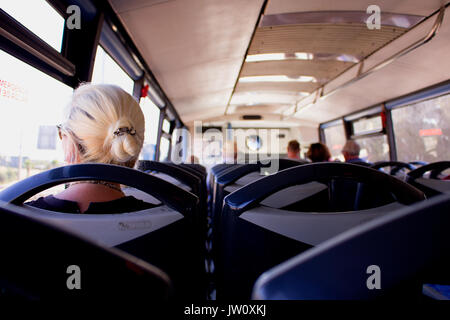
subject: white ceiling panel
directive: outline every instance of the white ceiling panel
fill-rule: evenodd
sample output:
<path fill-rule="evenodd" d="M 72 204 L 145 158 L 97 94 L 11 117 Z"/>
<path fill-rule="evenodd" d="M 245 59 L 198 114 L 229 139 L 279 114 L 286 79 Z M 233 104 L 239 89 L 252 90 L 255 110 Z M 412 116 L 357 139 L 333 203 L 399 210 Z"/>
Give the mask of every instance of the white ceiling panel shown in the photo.
<path fill-rule="evenodd" d="M 172 103 L 180 108 L 177 110 L 181 116 L 188 114 L 192 112 L 200 111 L 206 109 L 215 109 L 220 108 L 220 112 L 224 113 L 223 105 L 223 101 L 228 99 L 230 96 L 233 88 L 228 88 L 230 89 L 219 90 L 208 93 L 204 93 L 200 95 L 196 96 L 192 96 L 172 99 Z"/>
<path fill-rule="evenodd" d="M 161 86 L 185 122 L 214 118 L 227 120 L 224 112 L 233 90 L 264 0 L 109 0 Z M 291 121 L 306 121 L 310 123 L 320 123 L 423 88 L 448 79 L 450 64 L 448 57 L 450 50 L 450 14 L 448 8 L 446 18 L 439 34 L 430 42 L 386 67 L 323 100 L 319 100 L 314 106 L 300 111 Z M 448 0 L 287 0 L 270 0 L 265 11 L 265 16 L 289 13 L 323 11 L 365 11 L 369 5 L 379 5 L 382 12 L 428 16 Z M 285 101 L 270 101 L 276 95 L 288 99 L 283 93 L 315 90 L 320 83 L 283 83 L 267 82 L 249 83 L 239 82 L 236 88 L 235 98 L 245 100 L 244 92 L 267 92 L 267 100 L 254 103 L 273 102 L 273 108 L 264 108 L 261 112 L 282 112 L 290 108 L 280 108 L 280 103 L 292 103 Z M 284 62 L 246 63 L 242 75 L 278 74 L 278 69 L 288 74 L 299 74 L 307 66 L 289 66 Z M 381 49 L 391 50 L 390 56 L 406 46 L 397 44 L 414 32 L 415 27 Z M 337 77 L 333 83 L 345 82 L 350 78 L 346 71 Z M 324 69 L 319 72 L 325 73 L 332 68 L 322 61 Z M 426 21 L 423 28 L 426 34 L 432 22 Z M 234 110 L 243 101 L 232 101 Z M 378 53 L 374 53 L 372 61 L 376 61 Z M 247 111 L 256 111 L 254 104 Z M 364 68 L 369 67 L 372 62 L 368 61 Z M 240 106 L 238 113 L 246 111 Z M 301 41 L 309 45 L 313 41 Z"/>
<path fill-rule="evenodd" d="M 244 93 L 235 93 L 230 101 L 230 105 L 244 105 L 267 104 L 280 104 L 291 105 L 295 104 L 298 99 L 299 101 L 300 95 L 293 93 L 273 93 L 267 92 L 269 93 L 261 92 L 246 92 Z"/>
<path fill-rule="evenodd" d="M 201 108 L 218 108 L 223 114 L 236 80 L 264 0 L 231 0 L 223 1 L 201 0 L 176 0 L 166 1 L 152 0 L 148 1 L 138 0 L 127 1 L 121 0 L 110 0 L 111 3 L 161 86 L 177 110 L 182 115 Z"/>

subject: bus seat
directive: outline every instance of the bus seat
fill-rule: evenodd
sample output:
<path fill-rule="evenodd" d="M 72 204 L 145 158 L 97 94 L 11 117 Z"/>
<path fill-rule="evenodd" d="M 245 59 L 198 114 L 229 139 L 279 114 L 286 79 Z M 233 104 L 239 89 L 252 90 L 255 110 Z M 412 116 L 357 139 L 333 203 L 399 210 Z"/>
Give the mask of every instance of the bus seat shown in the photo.
<path fill-rule="evenodd" d="M 67 182 L 83 180 L 97 180 L 115 182 L 130 186 L 149 194 L 161 202 L 160 206 L 142 211 L 119 214 L 96 214 L 84 215 L 56 213 L 33 208 L 27 212 L 34 218 L 52 224 L 83 236 L 93 241 L 112 247 L 117 247 L 155 265 L 167 273 L 172 279 L 176 296 L 192 296 L 203 298 L 203 289 L 199 286 L 204 276 L 203 267 L 204 263 L 201 249 L 198 244 L 198 238 L 194 217 L 198 208 L 198 197 L 168 182 L 136 170 L 119 166 L 100 164 L 81 164 L 56 168 L 25 179 L 0 192 L 0 200 L 6 201 L 19 205 L 31 196 L 52 186 Z"/>
<path fill-rule="evenodd" d="M 441 161 L 439 162 L 431 163 L 420 167 L 408 173 L 408 177 L 407 181 L 416 187 L 424 192 L 428 197 L 432 197 L 441 194 L 450 194 L 450 181 L 440 179 L 439 175 L 444 171 L 450 168 L 450 161 Z M 428 179 L 424 175 L 428 172 L 430 172 Z"/>
<path fill-rule="evenodd" d="M 447 194 L 441 196 L 400 209 L 349 230 L 267 271 L 260 276 L 253 289 L 253 298 L 266 300 L 333 299 L 367 299 L 382 298 L 398 300 L 423 300 L 422 287 L 426 284 L 450 284 L 450 277 L 448 276 L 450 244 L 448 238 L 450 198 Z M 367 271 L 373 264 L 379 269 L 380 289 L 368 290 L 368 279 L 375 271 Z"/>
<path fill-rule="evenodd" d="M 139 160 L 137 166 L 138 170 L 142 171 L 158 176 L 163 179 L 184 189 L 193 193 L 198 196 L 201 181 L 198 177 L 192 174 L 188 171 L 178 166 L 167 163 L 160 162 L 147 160 Z"/>
<path fill-rule="evenodd" d="M 215 187 L 213 197 L 213 220 L 215 219 L 220 220 L 220 213 L 222 206 L 224 197 L 232 190 L 235 190 L 241 187 L 259 179 L 265 176 L 274 173 L 268 171 L 273 160 L 266 164 L 260 162 L 253 164 L 242 164 L 227 168 L 219 173 L 215 178 Z M 278 170 L 282 170 L 288 168 L 305 164 L 307 162 L 288 159 L 277 159 L 278 163 Z"/>
<path fill-rule="evenodd" d="M 15 300 L 60 301 L 75 302 L 80 300 L 87 301 L 98 301 L 104 299 L 110 301 L 127 301 L 152 303 L 169 298 L 170 290 L 170 281 L 167 275 L 159 269 L 120 250 L 97 244 L 84 237 L 77 236 L 72 232 L 67 232 L 49 223 L 37 220 L 31 211 L 14 205 L 0 202 L 0 224 L 2 229 L 0 233 L 0 249 L 2 253 L 2 262 L 0 266 L 0 296 L 3 300 L 11 298 Z M 65 283 L 70 275 L 66 271 L 71 264 L 80 267 L 80 290 L 69 290 Z"/>
<path fill-rule="evenodd" d="M 128 196 L 132 196 L 136 198 L 144 201 L 148 203 L 151 203 L 156 205 L 160 205 L 161 203 L 159 200 L 145 192 L 138 190 L 140 189 L 133 188 L 126 186 L 122 186 L 122 190 L 125 195 Z"/>
<path fill-rule="evenodd" d="M 207 176 L 207 171 L 205 167 L 199 164 L 191 163 L 181 163 L 180 165 L 182 168 L 195 170 L 196 171 L 200 174 L 205 177 Z"/>
<path fill-rule="evenodd" d="M 374 163 L 363 161 L 354 161 L 352 162 L 351 163 L 351 164 L 364 166 L 369 167 L 373 166 L 374 164 Z"/>
<path fill-rule="evenodd" d="M 396 161 L 381 161 L 377 162 L 371 166 L 374 169 L 384 171 L 383 168 L 390 167 L 390 172 L 388 173 L 399 178 L 402 178 L 402 180 L 406 180 L 406 176 L 403 170 L 407 169 L 405 170 L 411 171 L 417 168 L 413 165 L 414 164 L 404 162 Z M 402 174 L 403 171 L 403 176 Z"/>
<path fill-rule="evenodd" d="M 216 175 L 214 186 L 212 211 L 211 215 L 212 219 L 212 246 L 214 259 L 218 260 L 220 255 L 216 253 L 221 250 L 219 242 L 221 232 L 221 214 L 224 197 L 231 192 L 259 179 L 269 174 L 274 174 L 270 172 L 273 159 L 265 163 L 259 162 L 251 164 L 239 164 L 225 169 Z M 305 163 L 304 161 L 299 161 L 288 159 L 276 159 L 278 162 L 278 169 L 281 170 L 292 167 L 301 165 Z M 221 264 L 219 261 L 216 267 L 220 268 Z"/>
<path fill-rule="evenodd" d="M 199 198 L 198 205 L 193 219 L 196 230 L 194 233 L 198 242 L 197 246 L 203 250 L 202 256 L 206 257 L 206 249 L 205 247 L 207 224 L 206 189 L 203 184 L 204 180 L 203 176 L 199 175 L 198 172 L 190 168 L 184 168 L 169 162 L 161 162 L 145 160 L 139 160 L 137 165 L 138 169 L 152 175 L 159 177 L 164 180 L 174 184 L 186 190 L 191 192 Z"/>
<path fill-rule="evenodd" d="M 220 235 L 217 240 L 219 248 L 216 266 L 217 280 L 217 297 L 249 299 L 252 287 L 258 276 L 268 269 L 332 237 L 367 221 L 388 213 L 402 206 L 426 199 L 423 193 L 405 182 L 370 168 L 346 163 L 315 163 L 286 169 L 253 182 L 226 196 L 223 209 Z M 284 189 L 305 184 L 314 201 L 302 200 L 293 206 L 289 205 L 275 208 L 262 205 L 263 201 L 276 193 L 280 194 Z M 347 192 L 347 186 L 351 181 L 356 186 L 353 198 L 362 197 L 359 185 L 367 185 L 362 193 L 368 193 L 370 208 L 359 199 L 346 200 L 345 203 L 358 203 L 346 211 L 333 210 L 333 204 L 340 208 L 342 204 L 335 200 Z M 313 212 L 315 200 L 318 210 Z M 345 183 L 340 184 L 341 177 Z M 311 187 L 310 181 L 316 183 Z M 373 196 L 374 190 L 379 193 Z M 308 208 L 307 212 L 300 208 Z"/>

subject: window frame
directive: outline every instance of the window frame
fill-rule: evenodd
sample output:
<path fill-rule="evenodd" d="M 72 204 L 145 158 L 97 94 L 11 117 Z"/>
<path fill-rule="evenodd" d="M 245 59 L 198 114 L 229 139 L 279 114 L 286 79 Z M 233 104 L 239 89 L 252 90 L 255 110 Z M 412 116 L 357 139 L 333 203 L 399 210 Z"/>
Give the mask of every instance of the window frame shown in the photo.
<path fill-rule="evenodd" d="M 98 45 L 102 45 L 104 49 L 113 59 L 130 77 L 134 81 L 133 96 L 139 103 L 141 97 L 144 81 L 149 84 L 148 96 L 159 108 L 170 114 L 171 128 L 172 134 L 174 120 L 180 127 L 184 125 L 179 115 L 167 97 L 115 12 L 109 3 L 97 4 L 90 1 L 84 1 L 78 4 L 81 11 L 83 33 L 79 30 L 64 28 L 61 52 L 59 52 L 33 33 L 4 11 L 0 9 L 0 27 L 7 31 L 7 35 L 0 35 L 0 49 L 65 84 L 73 88 L 77 87 L 81 82 L 90 82 L 93 71 L 95 56 Z M 69 5 L 74 4 L 69 0 L 41 0 L 48 2 L 66 21 L 68 17 L 66 10 Z M 157 135 L 161 136 L 161 124 Z M 159 138 L 156 152 L 159 152 Z M 112 49 L 118 44 L 120 48 Z M 108 41 L 114 45 L 106 45 Z"/>
<path fill-rule="evenodd" d="M 392 152 L 395 154 L 390 158 L 394 161 L 397 161 L 398 159 L 395 136 L 395 128 L 393 123 L 392 112 L 393 110 L 401 108 L 407 108 L 414 104 L 433 99 L 449 94 L 450 94 L 450 80 L 446 80 L 446 81 L 433 85 L 400 97 L 391 100 L 385 103 L 387 127 L 391 131 L 390 138 L 391 139 L 390 144 L 394 146 L 394 150 Z"/>
<path fill-rule="evenodd" d="M 61 52 L 59 52 L 3 10 L 0 8 L 0 26 L 7 34 L 7 36 L 1 36 L 0 49 L 20 60 L 64 83 L 74 87 L 69 84 L 76 73 L 76 65 L 63 54 L 65 29 L 63 33 L 63 43 Z"/>
<path fill-rule="evenodd" d="M 450 93 L 450 79 L 436 84 L 387 101 L 361 110 L 320 124 L 319 127 L 319 138 L 321 142 L 326 144 L 325 134 L 324 130 L 329 127 L 337 125 L 343 120 L 347 140 L 354 139 L 372 137 L 386 134 L 389 148 L 390 161 L 397 161 L 397 151 L 395 139 L 395 129 L 393 125 L 392 114 L 392 110 L 399 108 L 407 108 L 409 105 L 439 97 Z M 384 114 L 384 122 L 381 131 L 366 134 L 354 135 L 353 130 L 352 122 L 365 118 L 373 117 Z"/>
<path fill-rule="evenodd" d="M 388 128 L 389 124 L 387 120 L 387 111 L 384 104 L 378 104 L 373 106 L 354 112 L 321 124 L 319 126 L 319 133 L 320 141 L 326 144 L 325 133 L 325 129 L 329 127 L 339 125 L 341 120 L 345 129 L 346 140 L 356 140 L 366 138 L 371 138 L 386 135 L 389 148 L 389 160 L 393 161 L 396 155 L 392 150 L 396 146 L 391 144 L 392 124 L 391 122 L 391 128 Z M 364 119 L 369 119 L 381 116 L 382 126 L 380 130 L 358 134 L 355 134 L 353 124 L 358 121 Z"/>

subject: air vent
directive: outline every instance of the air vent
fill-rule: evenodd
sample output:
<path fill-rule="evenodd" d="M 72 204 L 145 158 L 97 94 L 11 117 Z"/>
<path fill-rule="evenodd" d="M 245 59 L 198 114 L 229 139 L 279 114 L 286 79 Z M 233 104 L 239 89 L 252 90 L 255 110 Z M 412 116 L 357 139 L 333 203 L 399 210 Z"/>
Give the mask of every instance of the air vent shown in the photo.
<path fill-rule="evenodd" d="M 242 120 L 262 120 L 262 116 L 260 115 L 243 115 L 242 118 Z"/>

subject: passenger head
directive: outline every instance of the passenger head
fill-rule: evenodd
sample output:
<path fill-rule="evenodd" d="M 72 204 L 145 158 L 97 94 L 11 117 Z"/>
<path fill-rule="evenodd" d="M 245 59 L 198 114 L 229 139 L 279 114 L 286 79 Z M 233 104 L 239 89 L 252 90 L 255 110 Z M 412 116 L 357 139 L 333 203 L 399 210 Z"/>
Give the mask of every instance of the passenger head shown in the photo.
<path fill-rule="evenodd" d="M 138 103 L 130 95 L 120 88 L 114 85 L 98 84 L 100 85 L 84 84 L 74 91 L 72 98 L 66 110 L 66 120 L 61 126 L 61 134 L 66 137 L 63 141 L 66 162 L 71 164 L 91 162 L 121 165 L 133 168 L 143 145 L 145 126 L 144 116 Z"/>
<path fill-rule="evenodd" d="M 348 140 L 344 146 L 342 150 L 342 153 L 346 161 L 353 159 L 359 158 L 360 148 L 359 144 L 357 143 L 353 140 Z"/>
<path fill-rule="evenodd" d="M 296 140 L 292 140 L 288 142 L 287 153 L 288 158 L 293 159 L 300 159 L 300 145 L 298 141 Z"/>
<path fill-rule="evenodd" d="M 312 162 L 325 162 L 330 160 L 331 156 L 331 155 L 327 146 L 321 143 L 312 143 L 306 155 Z"/>

